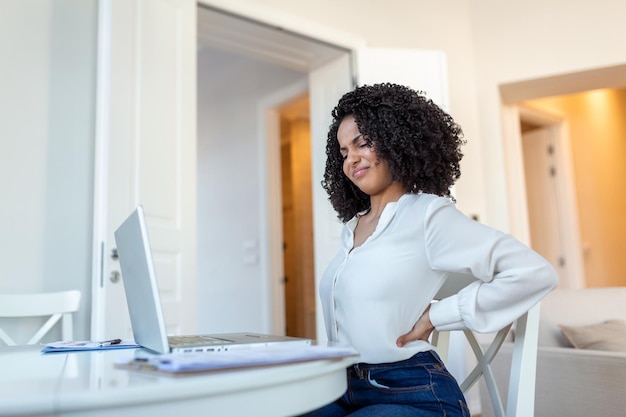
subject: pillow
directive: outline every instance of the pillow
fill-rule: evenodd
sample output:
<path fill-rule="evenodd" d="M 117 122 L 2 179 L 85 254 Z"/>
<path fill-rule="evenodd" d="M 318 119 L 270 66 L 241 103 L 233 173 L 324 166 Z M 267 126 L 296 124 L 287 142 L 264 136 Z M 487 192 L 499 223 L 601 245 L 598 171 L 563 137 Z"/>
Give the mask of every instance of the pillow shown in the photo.
<path fill-rule="evenodd" d="M 583 326 L 576 326 L 558 325 L 562 333 L 567 340 L 576 348 L 609 351 L 626 352 L 626 321 L 617 319 L 613 319 L 601 323 Z"/>

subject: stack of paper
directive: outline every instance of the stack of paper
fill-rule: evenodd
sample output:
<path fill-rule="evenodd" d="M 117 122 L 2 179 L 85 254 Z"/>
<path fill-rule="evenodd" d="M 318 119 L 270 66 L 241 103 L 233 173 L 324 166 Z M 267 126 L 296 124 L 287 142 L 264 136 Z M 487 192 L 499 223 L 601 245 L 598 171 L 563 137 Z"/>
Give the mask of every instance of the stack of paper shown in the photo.
<path fill-rule="evenodd" d="M 285 344 L 239 350 L 229 350 L 224 352 L 182 353 L 176 353 L 143 357 L 138 357 L 130 359 L 122 359 L 118 362 L 118 366 L 126 367 L 130 366 L 140 369 L 146 368 L 159 371 L 174 373 L 180 373 L 206 371 L 235 368 L 261 366 L 310 361 L 324 359 L 339 359 L 358 356 L 358 352 L 349 347 L 343 347 L 316 345 L 297 345 Z"/>

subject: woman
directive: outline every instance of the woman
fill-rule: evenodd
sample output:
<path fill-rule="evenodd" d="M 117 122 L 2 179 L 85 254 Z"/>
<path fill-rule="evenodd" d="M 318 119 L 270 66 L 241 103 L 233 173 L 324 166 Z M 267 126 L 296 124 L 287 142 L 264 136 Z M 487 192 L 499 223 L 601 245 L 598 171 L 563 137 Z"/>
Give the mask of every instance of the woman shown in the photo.
<path fill-rule="evenodd" d="M 348 368 L 348 390 L 339 400 L 309 414 L 313 416 L 470 416 L 467 405 L 456 381 L 448 372 L 428 341 L 432 330 L 458 330 L 467 328 L 480 332 L 493 332 L 512 322 L 540 300 L 557 285 L 557 273 L 545 259 L 509 235 L 475 222 L 455 208 L 449 189 L 460 176 L 462 131 L 452 118 L 424 96 L 406 87 L 391 83 L 359 87 L 343 96 L 334 110 L 326 147 L 327 159 L 323 185 L 338 216 L 345 223 L 339 253 L 326 270 L 320 284 L 320 292 L 329 342 L 353 346 L 360 354 L 360 363 Z M 472 274 L 478 280 L 455 295 L 435 303 L 430 303 L 447 278 L 460 274 Z"/>

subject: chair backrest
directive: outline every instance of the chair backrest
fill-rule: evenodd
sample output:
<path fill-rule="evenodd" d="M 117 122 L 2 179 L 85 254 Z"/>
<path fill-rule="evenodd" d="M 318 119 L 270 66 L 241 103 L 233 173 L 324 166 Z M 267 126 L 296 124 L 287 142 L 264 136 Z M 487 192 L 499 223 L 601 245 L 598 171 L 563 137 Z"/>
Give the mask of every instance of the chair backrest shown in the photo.
<path fill-rule="evenodd" d="M 495 417 L 534 417 L 534 410 L 536 371 L 539 322 L 539 304 L 537 304 L 515 321 L 515 337 L 511 364 L 506 406 L 506 413 L 491 367 L 491 363 L 496 356 L 512 327 L 512 323 L 499 330 L 484 351 L 475 333 L 469 330 L 462 330 L 477 361 L 474 368 L 460 385 L 462 391 L 466 394 L 482 376 L 486 385 Z M 449 278 L 434 299 L 439 300 L 456 293 L 471 283 L 475 281 L 475 277 L 455 275 Z M 432 336 L 432 344 L 437 346 L 437 351 L 446 363 L 449 349 L 450 332 L 434 332 Z"/>
<path fill-rule="evenodd" d="M 73 329 L 72 314 L 79 309 L 81 294 L 79 290 L 69 290 L 67 291 L 43 293 L 19 294 L 0 294 L 0 318 L 17 318 L 49 316 L 48 320 L 40 327 L 26 344 L 37 344 L 53 327 L 61 319 L 63 340 L 73 340 Z M 0 340 L 10 346 L 16 345 L 16 342 L 0 327 Z"/>

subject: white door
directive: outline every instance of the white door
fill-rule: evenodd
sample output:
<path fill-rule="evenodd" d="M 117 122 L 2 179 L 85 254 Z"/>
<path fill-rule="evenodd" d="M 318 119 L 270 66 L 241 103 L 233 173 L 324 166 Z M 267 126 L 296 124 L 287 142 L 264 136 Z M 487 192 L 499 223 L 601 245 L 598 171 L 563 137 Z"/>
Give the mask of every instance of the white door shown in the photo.
<path fill-rule="evenodd" d="M 325 153 L 326 139 L 331 119 L 330 113 L 342 95 L 353 88 L 350 57 L 347 53 L 344 57 L 311 72 L 309 76 L 313 183 L 313 205 L 315 272 L 315 288 L 319 288 L 319 282 L 326 267 L 337 253 L 341 226 L 336 213 L 328 201 L 327 195 L 319 183 L 323 176 L 326 157 Z M 356 52 L 356 74 L 359 85 L 383 82 L 390 82 L 407 85 L 415 89 L 426 92 L 428 97 L 443 108 L 447 107 L 448 99 L 446 79 L 447 75 L 445 56 L 442 52 L 405 49 L 361 48 Z M 319 297 L 317 297 L 316 313 L 317 319 L 317 338 L 322 341 L 326 340 L 323 317 Z"/>
<path fill-rule="evenodd" d="M 92 339 L 131 337 L 131 333 L 123 284 L 119 276 L 119 264 L 113 255 L 115 247 L 113 232 L 135 207 L 141 203 L 145 209 L 165 319 L 169 333 L 193 332 L 196 327 L 195 269 L 196 191 L 196 60 L 196 3 L 192 0 L 101 0 L 99 14 L 98 85 L 94 217 L 94 257 L 92 315 Z"/>
<path fill-rule="evenodd" d="M 522 134 L 522 142 L 524 158 L 524 169 L 526 181 L 526 193 L 527 199 L 531 246 L 535 250 L 548 260 L 556 269 L 560 277 L 567 277 L 567 268 L 561 230 L 558 199 L 559 193 L 557 177 L 559 173 L 555 153 L 557 149 L 553 142 L 552 131 L 551 127 L 542 127 Z"/>

